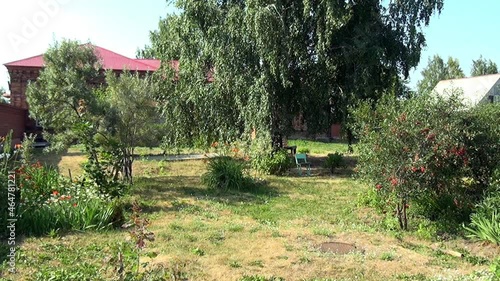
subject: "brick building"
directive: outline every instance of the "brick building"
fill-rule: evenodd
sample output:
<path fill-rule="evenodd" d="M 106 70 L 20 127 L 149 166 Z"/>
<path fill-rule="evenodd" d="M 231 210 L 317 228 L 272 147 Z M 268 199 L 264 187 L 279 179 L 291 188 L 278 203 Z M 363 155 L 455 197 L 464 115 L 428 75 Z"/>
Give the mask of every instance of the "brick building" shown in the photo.
<path fill-rule="evenodd" d="M 12 129 L 15 136 L 22 136 L 23 132 L 36 133 L 37 129 L 34 121 L 28 118 L 28 114 L 29 106 L 26 100 L 26 90 L 29 82 L 35 82 L 44 66 L 43 55 L 36 56 L 4 64 L 8 71 L 10 78 L 9 86 L 10 94 L 10 106 L 4 106 L 0 107 L 0 136 L 5 135 Z M 140 59 L 132 59 L 103 48 L 94 45 L 95 53 L 100 58 L 103 70 L 111 70 L 118 73 L 125 69 L 142 74 L 155 71 L 160 67 L 160 60 Z M 104 74 L 101 81 L 104 84 Z"/>

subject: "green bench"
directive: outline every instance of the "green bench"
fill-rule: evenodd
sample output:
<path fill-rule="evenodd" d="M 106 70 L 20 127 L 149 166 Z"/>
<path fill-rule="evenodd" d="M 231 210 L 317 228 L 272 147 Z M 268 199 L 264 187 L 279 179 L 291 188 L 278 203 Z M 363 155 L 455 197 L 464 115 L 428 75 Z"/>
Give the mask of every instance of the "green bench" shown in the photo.
<path fill-rule="evenodd" d="M 301 177 L 302 173 L 302 168 L 303 166 L 306 170 L 307 175 L 310 176 L 311 174 L 310 162 L 307 161 L 307 157 L 306 154 L 300 153 L 299 154 L 295 154 L 295 160 L 297 167 L 298 172 Z"/>

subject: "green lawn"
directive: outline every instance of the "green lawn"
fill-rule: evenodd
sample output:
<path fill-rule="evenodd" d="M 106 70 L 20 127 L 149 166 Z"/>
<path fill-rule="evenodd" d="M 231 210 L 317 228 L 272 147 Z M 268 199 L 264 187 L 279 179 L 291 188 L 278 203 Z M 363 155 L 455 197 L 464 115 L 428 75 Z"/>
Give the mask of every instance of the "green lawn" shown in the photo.
<path fill-rule="evenodd" d="M 310 151 L 306 153 L 325 155 L 329 153 L 339 152 L 342 153 L 347 153 L 348 149 L 347 144 L 342 142 L 324 142 L 305 140 L 288 140 L 288 146 L 297 146 L 297 151 L 305 150 L 303 149 Z"/>
<path fill-rule="evenodd" d="M 360 196 L 367 192 L 367 187 L 346 175 L 331 176 L 319 166 L 313 166 L 313 177 L 298 177 L 293 169 L 288 176 L 278 177 L 253 174 L 266 184 L 252 193 L 235 192 L 220 194 L 207 190 L 200 182 L 200 175 L 204 173 L 206 164 L 202 161 L 159 162 L 138 160 L 136 164 L 136 181 L 129 201 L 137 200 L 151 223 L 149 228 L 155 235 L 155 242 L 147 242 L 144 254 L 154 252 L 159 255 L 153 258 L 143 257 L 140 262 L 149 262 L 148 267 L 162 265 L 169 274 L 184 277 L 171 280 L 239 280 L 244 276 L 282 277 L 286 280 L 437 280 L 477 280 L 477 276 L 484 276 L 490 261 L 500 253 L 499 247 L 477 243 L 455 237 L 440 241 L 424 238 L 416 224 L 411 232 L 403 233 L 397 230 L 388 230 L 381 214 L 361 203 Z M 55 233 L 50 237 L 23 239 L 17 256 L 18 275 L 7 275 L 8 280 L 111 280 L 119 264 L 117 258 L 119 248 L 123 250 L 129 236 L 127 230 L 113 230 L 102 233 L 93 232 L 64 234 Z M 320 252 L 319 244 L 331 241 L 349 243 L 364 251 L 343 255 Z M 303 142 L 304 146 L 309 145 L 311 153 L 322 154 L 341 149 L 346 145 Z M 445 254 L 451 250 L 465 255 L 461 258 Z M 8 269 L 5 262 L 1 270 Z"/>

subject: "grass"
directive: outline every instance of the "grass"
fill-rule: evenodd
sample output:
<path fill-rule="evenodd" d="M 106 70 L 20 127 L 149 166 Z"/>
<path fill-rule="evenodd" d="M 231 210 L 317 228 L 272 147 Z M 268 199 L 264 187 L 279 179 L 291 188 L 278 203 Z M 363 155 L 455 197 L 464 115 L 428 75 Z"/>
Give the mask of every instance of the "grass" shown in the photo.
<path fill-rule="evenodd" d="M 500 251 L 496 246 L 476 243 L 456 238 L 441 243 L 438 247 L 467 253 L 468 258 L 461 259 L 447 255 L 432 248 L 435 242 L 419 237 L 415 231 L 407 233 L 388 231 L 384 228 L 379 214 L 372 209 L 358 206 L 358 195 L 367 191 L 367 187 L 347 176 L 334 178 L 317 172 L 313 177 L 298 177 L 294 174 L 283 177 L 267 176 L 263 178 L 267 186 L 252 192 L 229 192 L 222 194 L 209 190 L 201 184 L 200 177 L 207 169 L 204 161 L 179 161 L 162 163 L 162 173 L 157 172 L 159 162 L 138 160 L 135 164 L 136 180 L 130 200 L 137 200 L 151 223 L 149 230 L 155 233 L 156 241 L 147 243 L 144 252 L 159 254 L 152 259 L 144 257 L 141 262 L 149 262 L 148 268 L 154 265 L 163 265 L 169 276 L 181 276 L 190 280 L 428 280 L 440 278 L 448 280 L 474 280 L 471 276 L 485 274 L 489 263 Z M 103 232 L 88 232 L 40 238 L 26 238 L 22 240 L 17 257 L 18 274 L 6 276 L 13 280 L 112 280 L 117 263 L 117 251 L 128 239 L 128 232 L 120 229 Z M 319 252 L 318 245 L 331 241 L 350 243 L 364 250 L 364 254 L 337 255 Z M 311 153 L 329 153 L 333 150 L 341 151 L 346 145 L 305 142 L 310 144 Z M 76 166 L 79 155 L 60 155 L 59 169 L 64 172 L 69 165 Z M 0 259 L 5 256 L 0 247 Z M 5 262 L 0 270 L 8 269 Z"/>
<path fill-rule="evenodd" d="M 348 149 L 346 144 L 341 142 L 324 142 L 305 140 L 288 140 L 288 146 L 297 146 L 297 151 L 304 150 L 309 150 L 308 154 L 315 154 L 326 155 L 329 153 L 339 152 L 342 153 L 347 153 Z"/>

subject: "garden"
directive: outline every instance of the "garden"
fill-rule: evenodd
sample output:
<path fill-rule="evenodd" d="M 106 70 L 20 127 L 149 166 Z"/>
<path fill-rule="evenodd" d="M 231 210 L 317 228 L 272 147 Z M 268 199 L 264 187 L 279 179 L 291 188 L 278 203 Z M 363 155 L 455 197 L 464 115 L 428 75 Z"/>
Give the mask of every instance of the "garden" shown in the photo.
<path fill-rule="evenodd" d="M 134 183 L 106 181 L 107 187 L 97 183 L 99 177 L 90 175 L 84 146 L 78 145 L 60 153 L 44 153 L 30 148 L 30 139 L 10 150 L 8 145 L 3 145 L 2 176 L 15 169 L 17 187 L 16 274 L 9 274 L 9 260 L 4 258 L 1 269 L 5 280 L 495 280 L 499 275 L 499 201 L 498 147 L 498 126 L 494 121 L 499 112 L 497 104 L 464 111 L 454 100 L 438 100 L 426 96 L 402 102 L 387 98 L 374 110 L 361 106 L 356 113 L 358 142 L 350 154 L 347 144 L 300 140 L 288 141 L 311 159 L 312 169 L 311 176 L 299 176 L 292 157 L 285 151 L 268 155 L 255 154 L 241 143 L 213 143 L 204 150 L 220 156 L 200 160 L 166 161 L 158 149 L 138 148 L 133 165 Z M 324 250 L 327 243 L 342 243 L 353 248 L 345 252 Z M 10 249 L 6 242 L 1 249 L 2 257 L 7 257 Z"/>
<path fill-rule="evenodd" d="M 68 40 L 54 43 L 44 55 L 44 67 L 37 80 L 27 86 L 26 95 L 30 116 L 44 127 L 43 136 L 51 145 L 42 151 L 33 148 L 34 136 L 25 136 L 22 143 L 13 143 L 10 134 L 0 139 L 0 280 L 316 280 L 498 280 L 500 276 L 500 102 L 466 107 L 457 92 L 448 97 L 412 92 L 405 85 L 409 71 L 417 65 L 425 42 L 421 27 L 427 25 L 433 14 L 442 11 L 442 1 L 392 1 L 382 10 L 379 1 L 285 1 L 278 6 L 258 1 L 174 1 L 182 11 L 160 20 L 159 30 L 151 33 L 151 45 L 138 52 L 137 57 L 162 59 L 162 65 L 153 73 L 104 71 L 92 45 Z M 342 124 L 345 142 L 312 141 L 334 123 Z M 297 158 L 283 147 L 296 146 L 309 171 L 298 172 Z M 282 140 L 296 132 L 296 120 L 309 139 Z"/>

